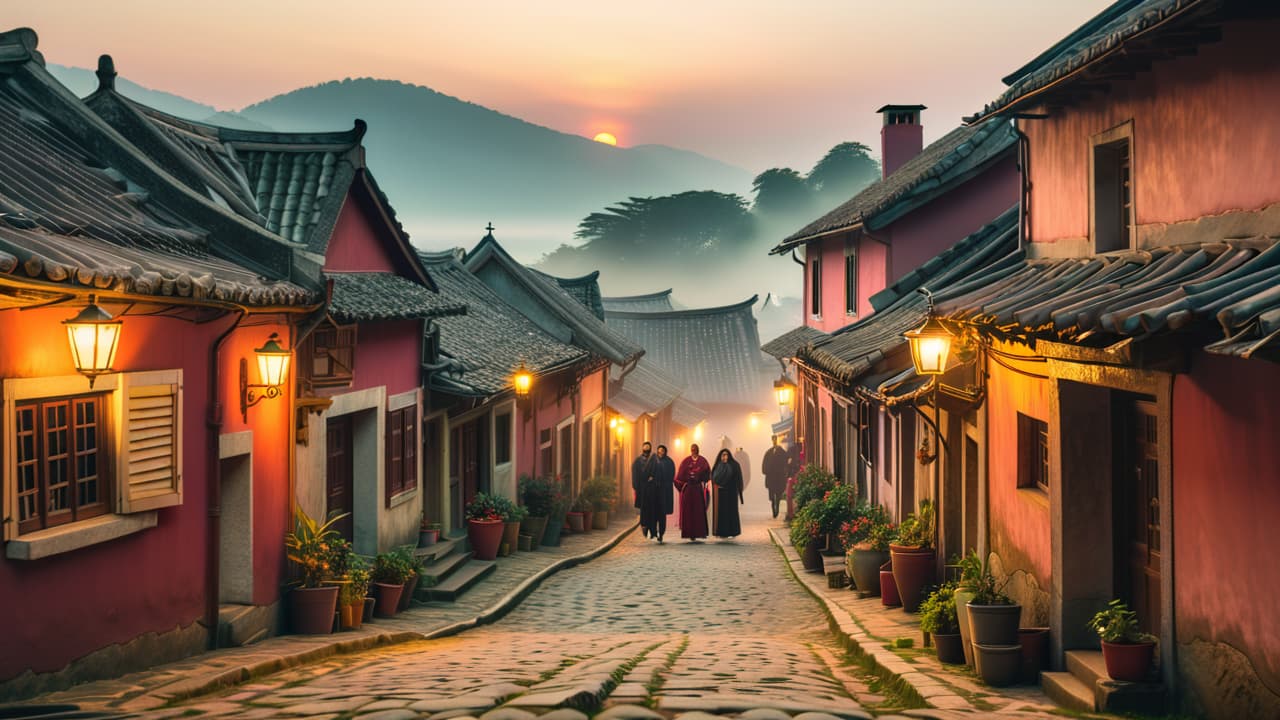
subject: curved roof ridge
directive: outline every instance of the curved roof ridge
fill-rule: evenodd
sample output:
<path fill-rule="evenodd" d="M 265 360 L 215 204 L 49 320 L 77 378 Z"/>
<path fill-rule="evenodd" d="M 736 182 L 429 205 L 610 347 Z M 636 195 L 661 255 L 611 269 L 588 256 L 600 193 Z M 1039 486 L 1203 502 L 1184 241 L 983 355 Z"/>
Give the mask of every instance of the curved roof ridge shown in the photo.
<path fill-rule="evenodd" d="M 605 296 L 601 299 L 605 301 L 620 302 L 639 300 L 657 299 L 670 296 L 673 292 L 673 288 L 668 288 L 664 290 L 645 294 L 618 296 Z"/>
<path fill-rule="evenodd" d="M 613 318 L 633 318 L 653 320 L 668 318 L 674 318 L 703 316 L 726 315 L 737 313 L 745 309 L 749 311 L 754 306 L 758 299 L 758 294 L 754 294 L 748 299 L 728 305 L 705 308 L 679 309 L 655 312 L 606 310 L 606 316 Z"/>
<path fill-rule="evenodd" d="M 577 285 L 591 283 L 598 281 L 600 270 L 595 270 L 580 276 L 568 277 L 560 276 L 534 269 L 534 271 L 546 277 L 554 280 L 562 286 L 569 285 Z"/>

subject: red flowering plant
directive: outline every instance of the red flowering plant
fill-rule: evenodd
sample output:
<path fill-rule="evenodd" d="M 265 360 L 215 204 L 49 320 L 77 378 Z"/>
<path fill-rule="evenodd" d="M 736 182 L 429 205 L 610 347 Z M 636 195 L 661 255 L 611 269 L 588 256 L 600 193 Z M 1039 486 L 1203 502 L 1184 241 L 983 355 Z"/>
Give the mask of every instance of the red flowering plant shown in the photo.
<path fill-rule="evenodd" d="M 856 509 L 859 503 L 855 484 L 837 482 L 834 486 L 823 492 L 820 498 L 809 503 L 799 510 L 792 522 L 791 537 L 793 545 L 802 550 L 811 539 L 823 535 L 840 533 L 844 525 L 851 523 L 856 518 Z"/>
<path fill-rule="evenodd" d="M 871 531 L 878 525 L 883 525 L 889 522 L 888 512 L 881 505 L 873 505 L 863 500 L 859 500 L 854 509 L 854 518 L 842 524 L 839 531 L 841 542 L 846 549 L 850 549 L 865 542 Z"/>
<path fill-rule="evenodd" d="M 465 511 L 466 519 L 480 521 L 502 521 L 504 516 L 503 508 L 500 503 L 501 498 L 482 492 L 478 492 L 470 503 L 466 504 Z"/>

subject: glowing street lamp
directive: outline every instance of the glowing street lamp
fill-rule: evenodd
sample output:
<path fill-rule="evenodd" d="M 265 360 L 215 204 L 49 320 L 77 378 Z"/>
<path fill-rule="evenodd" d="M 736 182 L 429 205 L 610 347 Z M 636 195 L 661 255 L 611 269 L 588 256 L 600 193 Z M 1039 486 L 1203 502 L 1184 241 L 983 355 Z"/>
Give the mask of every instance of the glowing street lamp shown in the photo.
<path fill-rule="evenodd" d="M 785 408 L 790 406 L 794 397 L 795 386 L 785 375 L 778 380 L 774 381 L 773 385 L 777 401 L 780 408 Z"/>
<path fill-rule="evenodd" d="M 74 365 L 77 371 L 89 377 L 89 385 L 91 389 L 97 376 L 111 372 L 117 349 L 122 323 L 96 304 L 95 296 L 91 295 L 87 306 L 73 318 L 62 322 L 66 327 Z"/>
<path fill-rule="evenodd" d="M 240 368 L 240 401 L 242 416 L 247 424 L 247 410 L 264 399 L 272 399 L 280 396 L 288 374 L 291 352 L 279 344 L 279 337 L 277 333 L 272 333 L 262 347 L 254 349 L 259 376 L 259 383 L 248 383 L 247 359 L 241 357 Z M 254 390 L 262 390 L 260 394 Z"/>
<path fill-rule="evenodd" d="M 923 325 L 915 330 L 904 333 L 904 337 L 908 340 L 916 373 L 920 375 L 942 375 L 945 371 L 953 339 L 953 335 L 941 322 L 934 313 L 932 294 L 924 287 L 917 290 L 925 295 L 927 300 L 927 318 Z"/>
<path fill-rule="evenodd" d="M 513 387 L 517 397 L 525 397 L 529 394 L 531 387 L 533 378 L 531 373 L 522 360 L 520 364 L 516 369 L 513 376 Z"/>

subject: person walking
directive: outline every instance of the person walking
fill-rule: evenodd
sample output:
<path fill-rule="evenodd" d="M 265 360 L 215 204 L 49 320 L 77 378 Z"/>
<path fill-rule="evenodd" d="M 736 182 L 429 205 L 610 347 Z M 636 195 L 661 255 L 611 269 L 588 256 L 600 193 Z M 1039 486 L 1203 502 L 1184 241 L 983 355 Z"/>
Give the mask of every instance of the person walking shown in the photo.
<path fill-rule="evenodd" d="M 691 454 L 682 461 L 674 480 L 674 485 L 680 492 L 680 514 L 681 536 L 694 542 L 708 536 L 706 493 L 706 486 L 710 479 L 710 467 L 705 458 L 699 455 L 699 446 L 693 443 L 690 447 Z"/>
<path fill-rule="evenodd" d="M 713 534 L 720 538 L 732 538 L 741 534 L 741 526 L 738 505 L 744 502 L 742 469 L 728 448 L 721 450 L 711 473 L 711 481 L 713 486 L 712 521 Z"/>
<path fill-rule="evenodd" d="M 668 456 L 666 445 L 659 444 L 656 450 L 654 478 L 648 492 L 645 496 L 641 512 L 642 523 L 646 517 L 653 518 L 649 528 L 656 531 L 656 537 L 659 543 L 663 544 L 667 521 L 667 516 L 674 511 L 673 487 L 676 470 L 673 460 Z"/>
<path fill-rule="evenodd" d="M 646 440 L 642 446 L 642 453 L 632 463 L 632 483 L 635 507 L 641 511 L 640 523 L 644 537 L 656 536 L 656 530 L 650 522 L 646 522 L 644 510 L 644 496 L 649 488 L 649 484 L 654 482 L 655 460 L 652 454 L 652 444 Z"/>
<path fill-rule="evenodd" d="M 790 462 L 787 451 L 779 445 L 779 439 L 777 435 L 771 437 L 772 445 L 765 453 L 762 463 L 762 470 L 765 480 L 765 484 L 771 504 L 773 518 L 778 518 L 781 502 L 785 495 Z"/>

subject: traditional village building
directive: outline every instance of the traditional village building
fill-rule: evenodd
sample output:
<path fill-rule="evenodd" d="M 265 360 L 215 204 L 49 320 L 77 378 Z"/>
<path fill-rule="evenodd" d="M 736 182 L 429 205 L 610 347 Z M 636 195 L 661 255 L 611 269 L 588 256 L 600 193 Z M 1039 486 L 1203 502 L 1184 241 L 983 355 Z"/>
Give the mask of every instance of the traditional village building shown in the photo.
<path fill-rule="evenodd" d="M 876 295 L 898 283 L 918 286 L 920 269 L 938 271 L 939 254 L 996 218 L 1019 200 L 1016 135 L 1007 121 L 998 119 L 978 125 L 957 128 L 922 150 L 921 106 L 883 106 L 882 153 L 884 178 L 778 244 L 772 254 L 789 253 L 804 269 L 804 324 L 768 342 L 763 349 L 784 363 L 796 362 L 798 386 L 794 408 L 795 438 L 802 446 L 806 462 L 818 462 L 841 478 L 857 482 L 861 496 L 878 500 L 898 516 L 911 510 L 929 494 L 930 483 L 916 484 L 915 438 L 926 436 L 924 418 L 894 414 L 873 397 L 856 394 L 839 375 L 833 376 L 797 357 L 803 349 L 880 310 L 887 303 Z M 885 368 L 883 381 L 897 374 Z"/>
<path fill-rule="evenodd" d="M 278 336 L 278 345 L 291 349 L 304 319 L 323 305 L 323 288 L 299 266 L 297 249 L 272 232 L 233 213 L 202 191 L 193 190 L 126 140 L 47 73 L 32 30 L 0 33 L 0 156 L 0 329 L 6 339 L 0 361 L 3 402 L 0 450 L 4 557 L 0 562 L 0 603 L 9 618 L 3 647 L 22 652 L 0 652 L 0 698 L 29 695 L 190 655 L 216 642 L 220 602 L 269 607 L 278 600 L 286 564 L 282 538 L 291 523 L 292 372 L 273 381 L 260 377 L 254 351 Z M 114 348 L 95 373 L 89 350 L 73 362 L 66 323 L 87 307 L 104 309 L 118 325 L 98 337 Z M 242 412 L 243 381 L 263 400 Z"/>

